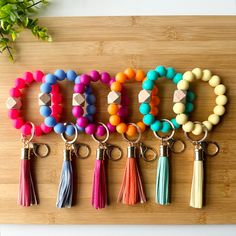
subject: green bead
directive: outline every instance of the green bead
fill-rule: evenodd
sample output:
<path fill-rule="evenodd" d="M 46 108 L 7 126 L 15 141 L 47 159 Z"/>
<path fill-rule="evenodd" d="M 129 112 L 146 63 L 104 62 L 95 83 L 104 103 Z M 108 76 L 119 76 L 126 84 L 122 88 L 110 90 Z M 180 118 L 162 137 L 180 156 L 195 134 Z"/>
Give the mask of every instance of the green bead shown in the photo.
<path fill-rule="evenodd" d="M 160 65 L 161 66 L 156 67 L 155 71 L 156 69 L 156 72 L 158 72 L 158 74 L 162 77 L 166 76 L 166 71 L 165 67 Z"/>
<path fill-rule="evenodd" d="M 154 70 L 150 70 L 147 74 L 147 79 L 154 81 L 156 81 L 158 78 L 158 73 Z"/>
<path fill-rule="evenodd" d="M 144 115 L 148 114 L 151 110 L 151 108 L 149 104 L 147 103 L 142 103 L 139 108 L 140 113 Z"/>
<path fill-rule="evenodd" d="M 171 126 L 168 122 L 164 121 L 162 124 L 162 127 L 161 132 L 166 133 L 170 131 L 172 127 Z"/>
<path fill-rule="evenodd" d="M 196 97 L 194 93 L 190 91 L 187 91 L 187 95 L 186 98 L 188 102 L 190 102 L 194 101 L 195 97 Z"/>
<path fill-rule="evenodd" d="M 154 86 L 154 82 L 153 84 L 152 80 L 146 79 L 142 84 L 142 88 L 146 90 L 152 90 Z"/>
<path fill-rule="evenodd" d="M 153 131 L 157 132 L 161 130 L 162 128 L 162 122 L 161 122 L 158 120 L 157 120 L 152 124 L 150 125 L 152 126 L 150 126 Z"/>
<path fill-rule="evenodd" d="M 193 111 L 194 107 L 194 106 L 191 102 L 187 102 L 185 105 L 185 113 L 189 113 Z"/>
<path fill-rule="evenodd" d="M 177 83 L 182 80 L 182 73 L 178 73 L 174 76 L 173 81 L 175 84 L 179 84 Z"/>
<path fill-rule="evenodd" d="M 166 78 L 169 79 L 173 79 L 176 73 L 177 72 L 173 69 L 175 68 L 170 67 L 168 69 L 167 67 Z"/>
<path fill-rule="evenodd" d="M 178 129 L 180 126 L 177 122 L 175 118 L 174 118 L 172 119 L 171 120 L 172 124 L 174 125 L 175 129 Z"/>
<path fill-rule="evenodd" d="M 144 116 L 143 119 L 144 124 L 149 125 L 151 125 L 154 121 L 155 119 L 153 115 L 149 114 L 148 114 Z"/>

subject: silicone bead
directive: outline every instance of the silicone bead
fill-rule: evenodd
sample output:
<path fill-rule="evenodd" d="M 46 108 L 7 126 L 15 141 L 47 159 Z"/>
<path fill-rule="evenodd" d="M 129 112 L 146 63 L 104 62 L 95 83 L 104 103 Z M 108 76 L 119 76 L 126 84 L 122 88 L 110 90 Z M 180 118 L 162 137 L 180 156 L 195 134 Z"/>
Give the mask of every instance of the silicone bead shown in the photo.
<path fill-rule="evenodd" d="M 54 74 L 57 78 L 57 80 L 61 81 L 65 79 L 66 78 L 66 74 L 65 71 L 61 70 L 62 69 L 57 69 L 54 73 Z"/>
<path fill-rule="evenodd" d="M 125 123 L 121 123 L 117 125 L 116 128 L 117 132 L 121 134 L 126 132 L 127 130 L 127 125 Z"/>
<path fill-rule="evenodd" d="M 188 90 L 189 86 L 189 82 L 185 80 L 181 80 L 177 85 L 177 88 L 181 90 Z"/>
<path fill-rule="evenodd" d="M 215 125 L 219 123 L 220 119 L 220 117 L 219 116 L 215 114 L 211 114 L 208 118 L 208 120 L 211 124 Z"/>
<path fill-rule="evenodd" d="M 195 94 L 193 92 L 189 91 L 187 91 L 187 101 L 192 102 L 193 102 L 195 98 Z"/>
<path fill-rule="evenodd" d="M 155 121 L 155 122 L 150 125 L 152 126 L 150 126 L 152 130 L 156 132 L 161 130 L 162 128 L 162 122 L 161 122 L 158 120 Z"/>
<path fill-rule="evenodd" d="M 35 81 L 38 82 L 42 82 L 43 76 L 44 78 L 44 73 L 42 71 L 38 70 L 34 72 L 33 75 Z"/>
<path fill-rule="evenodd" d="M 149 104 L 147 103 L 142 103 L 140 106 L 139 110 L 141 114 L 145 115 L 149 113 L 151 110 L 151 108 Z"/>
<path fill-rule="evenodd" d="M 32 128 L 30 124 L 27 123 L 25 124 L 21 127 L 21 130 L 22 134 L 26 136 L 27 135 L 31 135 L 31 128 Z"/>
<path fill-rule="evenodd" d="M 212 87 L 215 87 L 220 84 L 221 81 L 219 76 L 215 75 L 213 75 L 209 81 L 209 85 Z"/>
<path fill-rule="evenodd" d="M 208 131 L 212 131 L 211 130 L 213 126 L 211 122 L 208 121 L 204 121 L 202 122 L 205 127 L 206 127 Z"/>
<path fill-rule="evenodd" d="M 18 119 L 14 119 L 13 122 L 12 120 L 14 128 L 19 129 L 24 125 L 24 122 L 22 118 L 16 118 Z"/>
<path fill-rule="evenodd" d="M 144 115 L 143 120 L 144 124 L 149 125 L 151 125 L 155 120 L 154 116 L 150 114 L 146 114 L 148 115 Z"/>
<path fill-rule="evenodd" d="M 226 104 L 228 100 L 226 96 L 224 95 L 220 95 L 216 97 L 216 104 L 219 105 L 225 105 Z"/>
<path fill-rule="evenodd" d="M 140 129 L 142 133 L 143 132 L 146 130 L 146 126 L 143 122 L 139 121 L 138 123 L 137 121 L 137 125 Z"/>
<path fill-rule="evenodd" d="M 85 85 L 81 83 L 77 84 L 75 84 L 74 87 L 74 93 L 79 93 L 83 94 L 85 90 Z"/>
<path fill-rule="evenodd" d="M 41 136 L 43 132 L 42 131 L 40 126 L 36 125 L 35 128 L 35 136 L 39 137 L 40 136 Z"/>
<path fill-rule="evenodd" d="M 9 93 L 11 97 L 15 97 L 15 98 L 23 96 L 22 95 L 22 94 L 18 88 L 11 88 Z"/>
<path fill-rule="evenodd" d="M 101 125 L 100 124 L 97 128 L 96 133 L 97 136 L 104 136 L 106 133 L 106 129 Z"/>
<path fill-rule="evenodd" d="M 24 88 L 26 84 L 25 85 L 25 80 L 21 78 L 17 78 L 14 83 L 15 83 L 15 87 L 18 89 L 23 89 Z"/>
<path fill-rule="evenodd" d="M 72 70 L 68 70 L 66 73 L 66 76 L 68 80 L 73 82 L 73 80 L 74 82 L 77 76 L 76 72 Z"/>
<path fill-rule="evenodd" d="M 174 119 L 171 119 L 172 124 L 173 124 L 175 129 L 181 128 L 179 127 L 181 126 L 177 123 L 176 118 L 172 118 Z"/>
<path fill-rule="evenodd" d="M 45 123 L 42 123 L 41 126 L 41 130 L 44 131 L 42 132 L 46 134 L 51 132 L 52 128 L 45 125 Z"/>
<path fill-rule="evenodd" d="M 176 116 L 176 120 L 178 124 L 182 125 L 186 123 L 188 119 L 187 115 L 185 114 L 179 114 Z"/>
<path fill-rule="evenodd" d="M 55 75 L 51 74 L 47 74 L 45 77 L 45 82 L 52 85 L 53 83 L 54 85 L 57 81 L 57 77 Z"/>
<path fill-rule="evenodd" d="M 178 84 L 180 80 L 181 82 L 182 79 L 182 74 L 181 73 L 177 73 L 174 77 L 173 80 L 174 84 Z"/>
<path fill-rule="evenodd" d="M 107 123 L 107 126 L 110 132 L 112 133 L 116 131 L 116 126 L 114 126 L 109 123 Z"/>
<path fill-rule="evenodd" d="M 185 123 L 182 127 L 185 132 L 189 132 L 193 131 L 194 127 L 194 126 L 193 122 L 189 121 Z"/>
<path fill-rule="evenodd" d="M 156 81 L 158 78 L 158 73 L 154 70 L 150 70 L 147 74 L 147 79 L 149 80 Z"/>
<path fill-rule="evenodd" d="M 166 74 L 166 70 L 164 66 L 157 66 L 159 67 L 155 67 L 157 68 L 155 69 L 157 73 L 158 71 L 158 75 L 159 73 L 160 77 L 164 77 Z"/>
<path fill-rule="evenodd" d="M 89 114 L 86 114 L 85 116 L 90 123 L 94 122 L 93 121 L 93 116 Z"/>
<path fill-rule="evenodd" d="M 78 118 L 82 116 L 83 116 L 84 112 L 83 108 L 80 106 L 74 106 L 72 109 L 72 113 L 74 117 Z"/>
<path fill-rule="evenodd" d="M 126 134 L 131 137 L 135 136 L 137 134 L 137 130 L 135 126 L 131 125 L 128 125 L 127 129 Z"/>
<path fill-rule="evenodd" d="M 189 113 L 193 111 L 194 107 L 194 106 L 191 102 L 187 102 L 185 105 L 185 113 Z"/>
<path fill-rule="evenodd" d="M 92 93 L 93 91 L 91 86 L 86 86 L 85 91 L 86 95 L 94 95 Z"/>
<path fill-rule="evenodd" d="M 130 80 L 134 78 L 135 78 L 136 74 L 134 70 L 131 68 L 127 68 L 124 72 L 128 78 Z"/>
<path fill-rule="evenodd" d="M 85 133 L 89 135 L 95 134 L 96 130 L 96 128 L 97 128 L 95 124 L 88 124 L 85 129 Z"/>
<path fill-rule="evenodd" d="M 171 130 L 171 126 L 168 122 L 164 121 L 163 123 L 162 121 L 162 127 L 161 132 L 166 133 L 170 131 Z"/>
<path fill-rule="evenodd" d="M 200 135 L 203 131 L 202 125 L 200 124 L 194 124 L 194 129 L 192 131 L 193 134 L 196 135 Z"/>
<path fill-rule="evenodd" d="M 40 114 L 45 117 L 46 117 L 50 116 L 52 112 L 50 107 L 48 106 L 40 106 Z"/>
<path fill-rule="evenodd" d="M 91 76 L 91 80 L 94 82 L 98 81 L 98 79 L 99 81 L 101 77 L 100 76 L 99 72 L 95 70 L 92 71 L 88 74 Z"/>
<path fill-rule="evenodd" d="M 192 70 L 192 72 L 195 76 L 196 79 L 201 79 L 202 77 L 202 70 L 200 68 L 196 68 Z"/>
<path fill-rule="evenodd" d="M 77 125 L 80 127 L 85 128 L 88 124 L 88 119 L 87 121 L 86 117 L 79 117 L 77 120 Z"/>
<path fill-rule="evenodd" d="M 185 110 L 185 105 L 183 103 L 179 102 L 177 103 L 175 103 L 173 107 L 173 109 L 174 113 L 179 114 L 179 113 L 183 113 Z"/>
<path fill-rule="evenodd" d="M 211 71 L 206 69 L 204 71 L 203 69 L 202 80 L 205 81 L 209 81 L 211 79 L 212 75 Z"/>
<path fill-rule="evenodd" d="M 96 107 L 93 105 L 88 105 L 86 108 L 87 113 L 91 115 L 94 115 L 96 112 Z"/>
<path fill-rule="evenodd" d="M 34 81 L 34 78 L 32 73 L 30 72 L 25 72 L 23 78 L 25 79 L 26 83 L 30 84 L 31 83 Z"/>
<path fill-rule="evenodd" d="M 123 72 L 120 72 L 116 74 L 116 78 L 115 76 L 117 82 L 124 83 L 126 81 L 127 77 Z"/>
<path fill-rule="evenodd" d="M 220 84 L 216 86 L 214 90 L 215 94 L 218 95 L 223 95 L 226 91 L 226 87 L 222 84 Z"/>
<path fill-rule="evenodd" d="M 177 72 L 173 69 L 175 68 L 170 67 L 166 69 L 166 78 L 169 79 L 173 79 L 176 73 Z"/>
<path fill-rule="evenodd" d="M 142 88 L 146 90 L 152 90 L 154 86 L 154 83 L 150 80 L 145 80 L 142 84 Z"/>
<path fill-rule="evenodd" d="M 90 83 L 91 77 L 90 76 L 86 74 L 82 74 L 80 77 L 80 82 L 85 85 L 88 85 Z"/>
<path fill-rule="evenodd" d="M 113 126 L 117 126 L 120 122 L 121 120 L 119 116 L 117 115 L 113 115 L 111 116 L 110 116 L 109 120 L 110 124 L 115 125 Z"/>
<path fill-rule="evenodd" d="M 73 126 L 69 124 L 66 126 L 65 134 L 66 132 L 66 135 L 71 136 L 73 136 L 75 132 L 75 130 Z"/>
<path fill-rule="evenodd" d="M 120 107 L 118 112 L 117 115 L 121 117 L 126 117 L 128 114 L 128 108 L 126 107 Z"/>
<path fill-rule="evenodd" d="M 45 125 L 49 127 L 54 127 L 55 126 L 57 122 L 55 118 L 51 116 L 49 116 L 45 118 Z"/>
<path fill-rule="evenodd" d="M 14 119 L 15 119 L 19 118 L 20 112 L 18 109 L 10 109 L 8 112 L 8 117 L 13 120 Z"/>
<path fill-rule="evenodd" d="M 138 69 L 136 72 L 135 80 L 138 81 L 143 81 L 143 80 L 145 77 L 145 73 L 141 70 Z"/>
<path fill-rule="evenodd" d="M 79 133 L 81 133 L 85 132 L 85 128 L 81 127 L 76 124 L 76 127 Z"/>
<path fill-rule="evenodd" d="M 78 75 L 75 79 L 74 83 L 76 84 L 80 84 L 80 76 Z"/>
<path fill-rule="evenodd" d="M 110 115 L 114 115 L 118 113 L 119 109 L 118 105 L 116 104 L 109 104 L 108 108 L 108 112 Z"/>
<path fill-rule="evenodd" d="M 103 72 L 102 74 L 101 72 L 101 82 L 107 84 L 109 84 L 110 80 L 110 76 L 107 72 Z"/>
<path fill-rule="evenodd" d="M 189 82 L 193 82 L 194 81 L 194 77 L 195 77 L 193 73 L 190 71 L 186 71 L 183 75 L 183 80 L 185 80 Z"/>
<path fill-rule="evenodd" d="M 215 114 L 219 116 L 222 116 L 225 112 L 225 107 L 221 105 L 216 105 L 218 106 L 215 106 L 213 111 L 214 113 Z"/>
<path fill-rule="evenodd" d="M 43 83 L 40 87 L 40 91 L 43 93 L 49 93 L 53 90 L 52 89 L 51 85 L 47 83 Z"/>
<path fill-rule="evenodd" d="M 117 82 L 113 82 L 111 86 L 111 90 L 113 91 L 120 92 L 122 90 L 122 86 L 121 83 Z"/>
<path fill-rule="evenodd" d="M 61 123 L 57 123 L 54 127 L 54 129 L 55 133 L 59 134 L 64 133 L 66 129 L 65 125 Z"/>

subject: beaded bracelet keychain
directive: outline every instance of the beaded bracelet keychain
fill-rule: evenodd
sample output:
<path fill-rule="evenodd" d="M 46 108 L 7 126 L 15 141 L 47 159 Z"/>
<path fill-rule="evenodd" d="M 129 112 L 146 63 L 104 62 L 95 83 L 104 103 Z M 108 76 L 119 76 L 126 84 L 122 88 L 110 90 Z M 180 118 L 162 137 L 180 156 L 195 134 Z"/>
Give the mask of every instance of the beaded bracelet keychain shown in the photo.
<path fill-rule="evenodd" d="M 154 70 L 150 70 L 147 74 L 147 79 L 143 82 L 142 86 L 143 90 L 140 91 L 139 96 L 143 94 L 147 94 L 146 100 L 139 99 L 140 104 L 140 112 L 144 115 L 143 120 L 144 124 L 149 125 L 154 134 L 157 139 L 161 140 L 157 170 L 156 185 L 156 202 L 162 205 L 166 205 L 170 203 L 169 192 L 169 159 L 170 151 L 177 153 L 184 151 L 185 145 L 183 141 L 173 139 L 174 134 L 176 129 L 180 127 L 175 118 L 169 120 L 165 119 L 159 120 L 155 120 L 154 115 L 150 113 L 151 105 L 150 106 L 151 96 L 152 92 L 154 88 L 154 84 L 156 80 L 161 77 L 164 77 L 170 80 L 175 84 L 182 80 L 182 73 L 177 73 L 172 67 L 166 68 L 163 66 L 159 66 Z M 184 114 L 188 114 L 193 110 L 193 106 L 192 102 L 194 98 L 194 94 L 188 90 L 188 95 L 185 100 L 185 93 L 176 91 L 175 90 L 174 101 L 179 103 L 180 100 L 183 104 L 187 99 L 186 108 L 181 110 Z M 181 143 L 182 148 L 178 152 L 175 148 L 175 142 Z M 172 128 L 172 133 L 168 136 L 160 136 L 157 132 L 168 133 Z M 176 110 L 176 105 L 174 105 L 174 110 Z"/>
<path fill-rule="evenodd" d="M 120 92 L 122 89 L 124 83 L 128 80 L 134 80 L 141 82 L 145 79 L 145 73 L 141 70 L 137 70 L 136 72 L 131 68 L 127 68 L 124 72 L 120 72 L 116 75 L 116 79 L 111 85 L 111 91 L 108 96 L 108 111 L 111 116 L 109 120 L 112 125 L 116 126 L 116 131 L 121 134 L 124 139 L 129 143 L 128 150 L 127 148 L 128 155 L 122 183 L 118 196 L 118 200 L 125 204 L 130 205 L 135 204 L 139 202 L 143 203 L 147 201 L 145 195 L 143 188 L 137 161 L 137 157 L 136 153 L 139 147 L 139 156 L 144 158 L 145 161 L 152 161 L 156 159 L 156 150 L 146 146 L 142 143 L 140 143 L 142 132 L 146 129 L 146 125 L 142 122 L 138 122 L 137 124 L 131 123 L 127 124 L 121 120 L 117 111 L 116 107 L 120 102 Z M 152 100 L 151 98 L 152 106 L 151 113 L 155 115 L 158 113 L 157 106 L 159 103 L 159 99 L 156 95 L 158 91 L 157 86 L 152 94 Z M 153 152 L 153 158 L 146 158 L 146 154 L 149 149 Z M 135 141 L 127 137 L 135 137 L 138 133 L 138 137 Z M 147 95 L 142 93 L 141 99 L 145 100 Z"/>
<path fill-rule="evenodd" d="M 76 143 L 78 135 L 78 127 L 71 123 L 62 123 L 58 122 L 58 118 L 54 117 L 52 113 L 48 112 L 47 113 L 48 107 L 45 102 L 40 108 L 41 113 L 45 118 L 45 125 L 54 129 L 55 133 L 60 134 L 62 138 L 65 143 L 64 155 L 58 193 L 56 207 L 58 208 L 62 208 L 66 207 L 69 208 L 72 206 L 73 188 L 73 175 L 72 154 L 77 157 L 83 159 L 87 158 L 90 154 L 90 149 L 88 145 L 80 143 Z M 66 79 L 75 83 L 75 85 L 80 85 L 80 78 L 74 70 L 70 70 L 65 73 L 62 69 L 57 69 L 54 74 L 47 74 L 45 77 L 45 81 L 40 88 L 42 93 L 41 96 L 48 97 L 51 91 L 53 86 L 59 81 Z M 83 109 L 80 105 L 85 103 L 85 98 L 83 94 L 79 94 L 81 95 L 73 96 L 73 102 L 72 100 L 73 108 L 72 113 L 79 113 L 83 114 Z M 86 97 L 91 96 L 91 89 L 89 86 L 86 91 L 84 90 Z M 79 154 L 82 147 L 86 147 L 86 154 L 83 156 Z M 65 136 L 65 134 L 68 136 L 74 136 L 73 140 L 69 141 Z M 60 106 L 56 109 L 60 110 L 63 108 Z M 58 97 L 56 101 L 60 101 L 60 97 Z"/>
<path fill-rule="evenodd" d="M 190 83 L 194 81 L 195 79 L 205 81 L 203 82 L 208 82 L 210 86 L 214 88 L 214 92 L 216 95 L 216 105 L 213 110 L 213 114 L 208 116 L 208 120 L 201 122 L 196 121 L 196 122 L 189 121 L 187 116 L 179 109 L 174 112 L 177 114 L 176 119 L 177 123 L 181 124 L 186 137 L 194 146 L 194 162 L 192 183 L 191 192 L 190 202 L 190 206 L 194 208 L 202 208 L 203 204 L 203 196 L 204 174 L 204 164 L 205 156 L 213 156 L 217 155 L 219 151 L 219 147 L 217 143 L 210 141 L 205 141 L 207 137 L 208 132 L 212 130 L 213 125 L 217 125 L 220 121 L 220 117 L 225 113 L 225 109 L 224 105 L 227 103 L 226 88 L 221 82 L 220 77 L 216 75 L 212 75 L 211 70 L 203 70 L 196 68 L 191 71 L 185 72 L 183 76 L 183 80 L 178 83 L 177 86 L 179 90 L 185 93 L 188 88 Z M 204 133 L 203 137 L 197 140 L 193 140 L 189 135 L 190 131 L 194 135 L 198 136 Z M 208 149 L 209 143 L 215 147 L 215 152 L 209 153 Z M 184 104 L 181 105 L 184 106 Z"/>
<path fill-rule="evenodd" d="M 23 144 L 22 153 L 20 164 L 20 176 L 19 189 L 18 204 L 22 206 L 29 206 L 38 203 L 37 197 L 35 191 L 34 184 L 31 173 L 31 165 L 30 160 L 33 156 L 38 157 L 44 157 L 48 156 L 49 152 L 49 147 L 47 144 L 39 143 L 34 143 L 33 139 L 35 135 L 36 136 L 41 136 L 42 134 L 46 134 L 50 132 L 51 128 L 47 126 L 43 123 L 40 125 L 34 125 L 32 122 L 26 121 L 21 117 L 22 103 L 22 98 L 24 90 L 30 86 L 34 81 L 41 83 L 44 76 L 43 72 L 39 71 L 34 72 L 36 73 L 26 72 L 22 78 L 17 78 L 15 81 L 15 85 L 10 91 L 10 96 L 7 101 L 8 115 L 12 121 L 15 128 L 21 130 L 21 139 Z M 60 112 L 56 109 L 55 105 L 55 101 L 53 98 L 50 109 L 55 117 L 59 116 Z M 60 96 L 59 89 L 55 86 L 53 86 L 52 96 Z M 44 146 L 45 150 L 46 150 L 45 154 L 41 155 L 38 149 L 40 146 Z M 26 137 L 30 135 L 30 138 Z"/>

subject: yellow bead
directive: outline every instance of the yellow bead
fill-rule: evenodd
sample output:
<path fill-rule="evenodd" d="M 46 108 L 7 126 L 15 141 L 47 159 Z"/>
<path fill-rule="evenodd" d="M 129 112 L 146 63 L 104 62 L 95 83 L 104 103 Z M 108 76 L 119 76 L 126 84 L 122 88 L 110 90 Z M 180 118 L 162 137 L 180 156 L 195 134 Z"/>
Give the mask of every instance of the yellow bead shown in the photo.
<path fill-rule="evenodd" d="M 208 120 L 211 124 L 215 125 L 219 123 L 220 119 L 220 117 L 219 116 L 215 114 L 211 114 L 208 118 Z"/>
<path fill-rule="evenodd" d="M 196 79 L 201 79 L 202 75 L 202 70 L 200 68 L 196 68 L 192 70 L 192 72 L 195 76 Z"/>
<path fill-rule="evenodd" d="M 214 113 L 215 114 L 219 116 L 222 116 L 225 112 L 225 107 L 221 105 L 216 105 L 218 106 L 215 106 L 213 111 Z"/>
<path fill-rule="evenodd" d="M 213 75 L 209 81 L 209 85 L 212 87 L 215 87 L 220 84 L 220 77 L 216 75 Z"/>
<path fill-rule="evenodd" d="M 226 104 L 228 100 L 226 96 L 224 95 L 220 95 L 216 97 L 216 104 L 219 105 L 225 105 Z"/>
<path fill-rule="evenodd" d="M 188 90 L 189 86 L 189 82 L 185 80 L 180 80 L 182 81 L 178 82 L 177 87 L 178 89 L 183 90 Z"/>
<path fill-rule="evenodd" d="M 208 121 L 204 121 L 202 122 L 204 126 L 205 126 L 208 131 L 210 131 L 212 128 L 212 123 Z"/>
<path fill-rule="evenodd" d="M 182 127 L 185 132 L 190 132 L 194 129 L 194 125 L 193 122 L 189 121 L 182 126 Z"/>
<path fill-rule="evenodd" d="M 200 124 L 194 124 L 194 128 L 192 132 L 194 135 L 200 135 L 203 131 L 202 125 Z"/>
<path fill-rule="evenodd" d="M 211 71 L 206 69 L 204 70 L 203 71 L 202 80 L 205 81 L 209 81 L 211 79 L 212 75 Z"/>
<path fill-rule="evenodd" d="M 181 125 L 185 124 L 187 122 L 188 118 L 186 114 L 178 114 L 176 117 L 176 122 Z"/>
<path fill-rule="evenodd" d="M 215 94 L 218 95 L 223 95 L 226 91 L 226 87 L 222 84 L 220 84 L 216 86 L 214 90 Z"/>
<path fill-rule="evenodd" d="M 183 103 L 179 102 L 180 103 L 175 103 L 173 107 L 173 109 L 174 113 L 179 114 L 184 112 L 185 110 L 185 105 Z"/>
<path fill-rule="evenodd" d="M 190 81 L 188 82 L 193 82 L 195 77 L 193 73 L 190 71 L 188 71 L 184 73 L 183 76 L 183 80 Z"/>

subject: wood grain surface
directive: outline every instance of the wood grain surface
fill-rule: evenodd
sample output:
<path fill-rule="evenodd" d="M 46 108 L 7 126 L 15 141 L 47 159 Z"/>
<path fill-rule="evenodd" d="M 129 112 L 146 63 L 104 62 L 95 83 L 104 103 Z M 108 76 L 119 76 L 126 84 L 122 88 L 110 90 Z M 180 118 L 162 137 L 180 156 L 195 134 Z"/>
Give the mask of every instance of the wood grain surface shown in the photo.
<path fill-rule="evenodd" d="M 0 56 L 0 223 L 45 224 L 225 224 L 236 223 L 236 98 L 236 17 L 197 16 L 195 17 L 93 17 L 71 18 L 44 18 L 40 20 L 43 25 L 47 25 L 54 39 L 53 43 L 38 42 L 29 32 L 24 32 L 16 44 L 16 62 L 12 65 L 5 56 Z M 68 69 L 73 69 L 81 73 L 96 69 L 100 71 L 107 71 L 114 75 L 127 67 L 140 68 L 146 71 L 159 65 L 172 66 L 182 72 L 198 67 L 211 69 L 214 74 L 219 75 L 226 86 L 230 101 L 227 107 L 227 114 L 223 117 L 222 121 L 210 134 L 208 139 L 216 141 L 220 144 L 221 151 L 217 157 L 206 159 L 206 206 L 200 210 L 189 208 L 189 201 L 193 163 L 193 146 L 187 141 L 187 149 L 184 153 L 171 156 L 171 203 L 168 207 L 155 204 L 155 183 L 157 162 L 148 163 L 140 160 L 141 167 L 148 203 L 129 206 L 116 203 L 116 198 L 121 183 L 126 157 L 117 162 L 108 161 L 109 194 L 110 204 L 106 209 L 97 211 L 91 207 L 90 199 L 96 144 L 89 136 L 80 135 L 79 140 L 85 142 L 92 147 L 92 156 L 85 160 L 76 160 L 76 187 L 75 206 L 70 209 L 56 209 L 55 202 L 61 168 L 63 143 L 60 137 L 54 133 L 37 139 L 48 143 L 51 147 L 51 155 L 45 159 L 36 158 L 33 162 L 33 174 L 37 181 L 37 189 L 40 201 L 40 205 L 27 208 L 18 207 L 16 203 L 18 187 L 19 161 L 21 144 L 19 131 L 13 128 L 10 121 L 7 117 L 7 110 L 5 106 L 9 88 L 13 85 L 14 79 L 21 76 L 25 71 L 33 71 L 41 68 L 45 73 L 52 72 L 57 68 Z M 195 110 L 191 116 L 191 120 L 205 120 L 212 111 L 214 104 L 214 96 L 213 89 L 206 83 L 201 82 L 193 85 L 193 89 L 196 93 L 198 98 L 195 102 Z M 158 83 L 161 101 L 159 117 L 171 118 L 175 115 L 172 110 L 172 96 L 175 86 L 169 81 L 161 79 Z M 37 97 L 39 90 L 39 85 L 35 84 L 25 92 L 24 103 L 25 117 L 37 123 L 42 121 L 38 110 Z M 98 109 L 97 120 L 106 122 L 108 118 L 106 110 L 106 95 L 109 90 L 99 84 L 94 84 Z M 135 122 L 141 119 L 138 109 L 137 96 L 142 84 L 134 83 L 126 84 L 132 104 L 130 108 L 130 121 Z M 65 99 L 65 109 L 64 120 L 74 121 L 71 112 L 71 101 L 73 85 L 63 81 L 62 86 Z M 158 149 L 159 143 L 150 131 L 143 135 L 143 142 Z M 123 141 L 119 135 L 111 135 L 110 142 L 121 145 L 122 149 L 126 152 L 127 143 Z M 175 136 L 184 138 L 180 129 Z"/>

